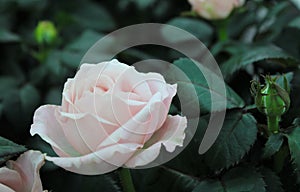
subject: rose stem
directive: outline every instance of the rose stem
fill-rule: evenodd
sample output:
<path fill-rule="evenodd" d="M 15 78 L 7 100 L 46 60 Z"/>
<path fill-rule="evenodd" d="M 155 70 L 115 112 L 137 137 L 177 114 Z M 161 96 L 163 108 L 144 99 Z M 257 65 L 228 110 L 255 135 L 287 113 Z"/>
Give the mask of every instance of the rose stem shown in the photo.
<path fill-rule="evenodd" d="M 276 116 L 267 116 L 267 118 L 268 128 L 271 133 L 278 133 L 279 129 L 279 125 L 280 117 Z"/>
<path fill-rule="evenodd" d="M 132 179 L 131 174 L 129 169 L 125 168 L 120 168 L 119 170 L 119 174 L 123 188 L 124 191 L 127 192 L 135 192 L 135 190 Z"/>
<path fill-rule="evenodd" d="M 227 41 L 229 39 L 228 32 L 228 24 L 229 20 L 227 19 L 223 19 L 221 20 L 215 21 L 215 24 L 217 28 L 217 33 L 219 41 L 222 42 Z"/>

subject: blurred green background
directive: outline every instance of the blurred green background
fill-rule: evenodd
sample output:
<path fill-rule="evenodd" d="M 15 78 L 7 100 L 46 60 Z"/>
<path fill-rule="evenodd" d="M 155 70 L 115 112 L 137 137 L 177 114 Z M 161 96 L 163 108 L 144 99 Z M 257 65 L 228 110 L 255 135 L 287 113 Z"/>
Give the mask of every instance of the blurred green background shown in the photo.
<path fill-rule="evenodd" d="M 100 38 L 106 34 L 122 27 L 134 24 L 151 22 L 172 24 L 190 32 L 200 39 L 211 51 L 220 65 L 226 81 L 229 85 L 244 101 L 246 106 L 252 104 L 253 100 L 249 92 L 250 80 L 262 73 L 268 73 L 272 74 L 293 72 L 290 76 L 294 90 L 292 94 L 293 102 L 289 113 L 283 118 L 282 126 L 289 126 L 294 118 L 300 116 L 299 85 L 299 71 L 296 67 L 300 58 L 300 16 L 299 11 L 292 1 L 260 0 L 253 0 L 247 1 L 246 5 L 234 11 L 227 21 L 229 39 L 221 42 L 218 38 L 218 22 L 205 20 L 194 16 L 189 12 L 191 7 L 187 1 L 183 0 L 105 0 L 101 1 L 93 0 L 0 0 L 0 126 L 0 135 L 13 141 L 33 149 L 38 149 L 50 155 L 55 155 L 49 146 L 38 137 L 31 137 L 29 131 L 35 109 L 43 104 L 60 104 L 62 91 L 64 83 L 68 77 L 73 77 L 85 52 Z M 219 172 L 209 169 L 202 160 L 206 157 L 196 156 L 200 140 L 196 139 L 183 154 L 167 165 L 176 167 L 170 171 L 168 166 L 140 171 L 134 171 L 134 179 L 138 191 L 189 191 L 196 185 L 194 180 L 189 180 L 186 176 L 201 178 L 218 177 Z M 56 191 L 120 191 L 119 179 L 115 173 L 99 176 L 82 176 L 65 171 L 47 162 L 41 172 L 44 189 Z M 118 55 L 118 59 L 129 64 L 146 58 L 156 58 L 171 62 L 182 56 L 177 53 L 164 47 L 154 46 L 143 46 L 132 48 Z M 38 43 L 35 38 L 35 31 L 39 21 L 52 21 L 57 30 L 57 37 L 49 43 Z M 290 166 L 286 168 L 291 180 L 282 179 L 286 191 L 297 191 L 299 178 Z M 260 123 L 264 123 L 264 117 L 255 111 L 254 115 Z M 247 165 L 256 161 L 250 159 L 252 154 L 246 157 Z M 262 146 L 263 140 L 254 144 Z M 196 157 L 188 158 L 192 152 Z M 176 178 L 172 171 L 176 172 Z M 184 177 L 181 173 L 187 173 Z M 285 177 L 283 173 L 279 177 Z"/>

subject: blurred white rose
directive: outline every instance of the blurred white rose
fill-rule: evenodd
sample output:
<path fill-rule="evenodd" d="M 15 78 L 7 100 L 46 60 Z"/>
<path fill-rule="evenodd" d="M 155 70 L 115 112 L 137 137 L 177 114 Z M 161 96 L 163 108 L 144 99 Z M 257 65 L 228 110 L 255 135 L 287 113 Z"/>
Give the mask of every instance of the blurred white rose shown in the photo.
<path fill-rule="evenodd" d="M 245 0 L 189 0 L 189 3 L 192 5 L 192 9 L 198 13 L 198 14 L 204 18 L 211 20 L 216 19 L 223 19 L 229 16 L 229 15 L 232 11 L 234 8 L 242 6 L 245 2 Z"/>

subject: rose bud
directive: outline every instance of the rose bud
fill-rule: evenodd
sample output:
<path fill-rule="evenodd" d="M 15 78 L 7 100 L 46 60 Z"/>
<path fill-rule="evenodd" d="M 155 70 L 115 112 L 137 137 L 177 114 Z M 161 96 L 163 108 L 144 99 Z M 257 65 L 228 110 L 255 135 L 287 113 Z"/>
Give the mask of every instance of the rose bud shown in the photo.
<path fill-rule="evenodd" d="M 206 19 L 212 20 L 217 19 L 222 19 L 227 18 L 234 8 L 239 7 L 243 5 L 245 1 L 243 0 L 189 0 L 189 2 L 192 6 L 192 10 L 196 12 L 202 17 Z"/>
<path fill-rule="evenodd" d="M 35 30 L 35 39 L 38 44 L 47 44 L 51 45 L 52 44 L 56 41 L 57 37 L 57 31 L 53 23 L 49 21 L 40 21 L 37 26 Z"/>
<path fill-rule="evenodd" d="M 259 111 L 267 116 L 269 130 L 273 133 L 277 133 L 279 129 L 279 124 L 281 117 L 289 108 L 290 104 L 289 89 L 288 84 L 286 78 L 284 80 L 285 84 L 284 89 L 279 86 L 276 82 L 277 77 L 273 78 L 272 77 L 268 75 L 265 77 L 265 81 L 266 85 L 262 87 L 258 81 L 252 81 L 251 87 L 251 91 L 255 99 L 255 103 Z"/>

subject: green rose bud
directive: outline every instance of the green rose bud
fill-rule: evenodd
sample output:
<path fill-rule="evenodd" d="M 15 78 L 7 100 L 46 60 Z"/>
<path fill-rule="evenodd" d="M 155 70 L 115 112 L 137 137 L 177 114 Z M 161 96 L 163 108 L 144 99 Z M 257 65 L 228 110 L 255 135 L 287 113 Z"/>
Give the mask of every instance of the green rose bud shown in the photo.
<path fill-rule="evenodd" d="M 251 86 L 251 91 L 255 99 L 255 103 L 257 107 L 258 110 L 263 113 L 267 116 L 268 124 L 269 131 L 276 133 L 278 132 L 279 128 L 280 117 L 289 109 L 290 104 L 289 89 L 286 78 L 284 76 L 284 80 L 285 84 L 284 88 L 281 87 L 276 83 L 277 77 L 273 78 L 271 76 L 267 75 L 265 78 L 265 85 L 262 87 L 260 83 L 257 81 L 252 81 Z"/>
<path fill-rule="evenodd" d="M 37 26 L 35 30 L 35 39 L 38 43 L 39 44 L 48 44 L 48 45 L 52 44 L 56 41 L 57 37 L 57 31 L 53 23 L 49 21 L 40 21 Z"/>

